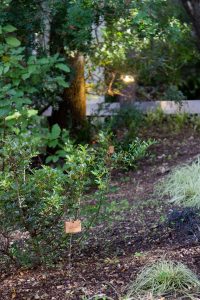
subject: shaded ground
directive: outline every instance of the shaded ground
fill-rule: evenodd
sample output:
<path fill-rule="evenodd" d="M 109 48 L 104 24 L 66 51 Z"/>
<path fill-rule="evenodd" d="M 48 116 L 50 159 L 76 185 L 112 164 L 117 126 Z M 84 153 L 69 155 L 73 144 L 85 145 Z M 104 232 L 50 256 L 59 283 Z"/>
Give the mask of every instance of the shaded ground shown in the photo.
<path fill-rule="evenodd" d="M 152 156 L 141 162 L 138 170 L 125 173 L 116 172 L 113 176 L 110 198 L 119 201 L 126 199 L 129 201 L 130 207 L 126 212 L 122 212 L 111 224 L 103 224 L 91 231 L 89 239 L 85 248 L 78 252 L 74 249 L 74 255 L 70 269 L 67 263 L 50 269 L 24 270 L 19 270 L 7 275 L 0 284 L 0 300 L 18 299 L 20 300 L 43 299 L 53 300 L 80 299 L 84 296 L 90 296 L 96 294 L 108 294 L 117 300 L 117 293 L 122 294 L 125 288 L 143 266 L 163 256 L 181 261 L 185 263 L 200 275 L 200 244 L 194 235 L 186 233 L 183 238 L 182 233 L 174 227 L 169 225 L 166 221 L 172 210 L 172 206 L 163 200 L 157 199 L 153 196 L 154 185 L 160 180 L 175 166 L 188 161 L 192 161 L 200 152 L 200 134 L 185 130 L 178 134 L 163 134 L 158 131 L 153 136 L 159 143 L 152 148 Z M 147 132 L 143 135 L 152 137 L 152 133 Z"/>

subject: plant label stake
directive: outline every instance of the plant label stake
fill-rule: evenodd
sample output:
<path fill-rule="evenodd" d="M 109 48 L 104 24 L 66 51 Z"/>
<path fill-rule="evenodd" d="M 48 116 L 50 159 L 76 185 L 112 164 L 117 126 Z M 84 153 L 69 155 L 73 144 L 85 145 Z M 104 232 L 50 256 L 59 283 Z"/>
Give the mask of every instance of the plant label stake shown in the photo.
<path fill-rule="evenodd" d="M 78 233 L 82 231 L 81 225 L 81 221 L 80 220 L 76 220 L 74 221 L 66 221 L 65 224 L 65 233 L 69 234 L 73 234 Z"/>
<path fill-rule="evenodd" d="M 110 147 L 109 145 L 108 154 L 113 154 L 114 152 L 114 146 L 112 144 Z"/>
<path fill-rule="evenodd" d="M 71 274 L 71 263 L 72 247 L 72 235 L 76 233 L 78 233 L 82 231 L 81 225 L 81 221 L 79 220 L 75 220 L 73 221 L 66 221 L 64 224 L 65 229 L 65 233 L 70 234 L 70 242 L 69 249 L 68 260 L 69 270 L 69 274 Z"/>

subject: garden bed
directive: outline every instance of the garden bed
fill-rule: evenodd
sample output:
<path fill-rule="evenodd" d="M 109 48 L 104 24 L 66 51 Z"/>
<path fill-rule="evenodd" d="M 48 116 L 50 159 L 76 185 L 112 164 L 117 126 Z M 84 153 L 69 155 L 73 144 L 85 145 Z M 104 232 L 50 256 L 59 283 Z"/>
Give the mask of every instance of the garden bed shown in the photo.
<path fill-rule="evenodd" d="M 186 234 L 182 239 L 175 227 L 169 226 L 168 217 L 174 208 L 168 203 L 153 196 L 154 185 L 165 176 L 173 167 L 188 161 L 192 161 L 200 152 L 200 135 L 189 129 L 173 134 L 159 130 L 152 132 L 148 131 L 141 133 L 141 136 L 154 138 L 159 142 L 152 146 L 152 156 L 142 161 L 136 171 L 122 172 L 114 172 L 112 180 L 110 199 L 123 200 L 128 200 L 130 207 L 119 215 L 113 217 L 113 222 L 102 224 L 91 230 L 89 239 L 83 250 L 78 251 L 74 244 L 73 251 L 72 264 L 70 269 L 68 263 L 68 253 L 66 248 L 66 262 L 47 268 L 40 268 L 29 270 L 2 270 L 0 289 L 0 300 L 17 299 L 21 300 L 42 299 L 54 300 L 69 299 L 80 299 L 84 296 L 91 296 L 97 294 L 107 294 L 118 300 L 118 294 L 122 295 L 127 285 L 133 280 L 140 269 L 147 264 L 163 256 L 183 262 L 200 275 L 200 243 Z"/>

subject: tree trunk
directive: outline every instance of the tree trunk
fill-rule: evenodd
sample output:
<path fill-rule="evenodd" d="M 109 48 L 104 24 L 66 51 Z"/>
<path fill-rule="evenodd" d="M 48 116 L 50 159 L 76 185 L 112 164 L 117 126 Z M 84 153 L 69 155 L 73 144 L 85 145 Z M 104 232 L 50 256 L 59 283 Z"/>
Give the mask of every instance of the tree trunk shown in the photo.
<path fill-rule="evenodd" d="M 85 124 L 86 120 L 86 92 L 85 88 L 84 65 L 84 56 L 79 53 L 73 58 L 72 57 L 70 63 L 73 73 L 74 71 L 74 76 L 69 88 L 66 88 L 63 94 L 63 100 L 59 106 L 59 110 L 54 112 L 51 119 L 51 123 L 58 123 L 61 128 L 67 128 L 69 125 L 69 116 L 72 123 L 73 129 L 81 127 Z"/>
<path fill-rule="evenodd" d="M 182 0 L 182 3 L 192 22 L 196 35 L 198 39 L 198 47 L 200 50 L 200 0 Z"/>

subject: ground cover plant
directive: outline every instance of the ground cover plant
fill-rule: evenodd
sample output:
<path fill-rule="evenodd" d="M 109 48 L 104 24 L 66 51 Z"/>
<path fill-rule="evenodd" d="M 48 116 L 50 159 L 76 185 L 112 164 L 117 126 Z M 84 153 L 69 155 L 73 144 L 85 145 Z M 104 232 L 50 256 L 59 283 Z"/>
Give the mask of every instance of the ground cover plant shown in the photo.
<path fill-rule="evenodd" d="M 185 296 L 193 298 L 195 290 L 198 294 L 200 286 L 200 282 L 197 276 L 192 272 L 187 267 L 180 263 L 176 263 L 171 261 L 162 260 L 151 265 L 153 266 L 146 267 L 139 273 L 135 281 L 130 289 L 129 296 L 128 296 L 130 300 L 132 295 L 136 294 L 138 298 L 139 296 L 144 294 L 148 292 L 154 297 L 160 297 L 164 296 L 169 297 Z"/>
<path fill-rule="evenodd" d="M 200 208 L 200 189 L 199 191 L 200 185 L 200 162 L 198 157 L 197 160 L 190 165 L 186 165 L 178 168 L 174 170 L 165 180 L 165 181 L 158 186 L 158 190 L 160 190 L 160 195 L 162 196 L 166 195 L 170 197 L 170 201 L 177 205 L 188 207 L 193 207 Z"/>

